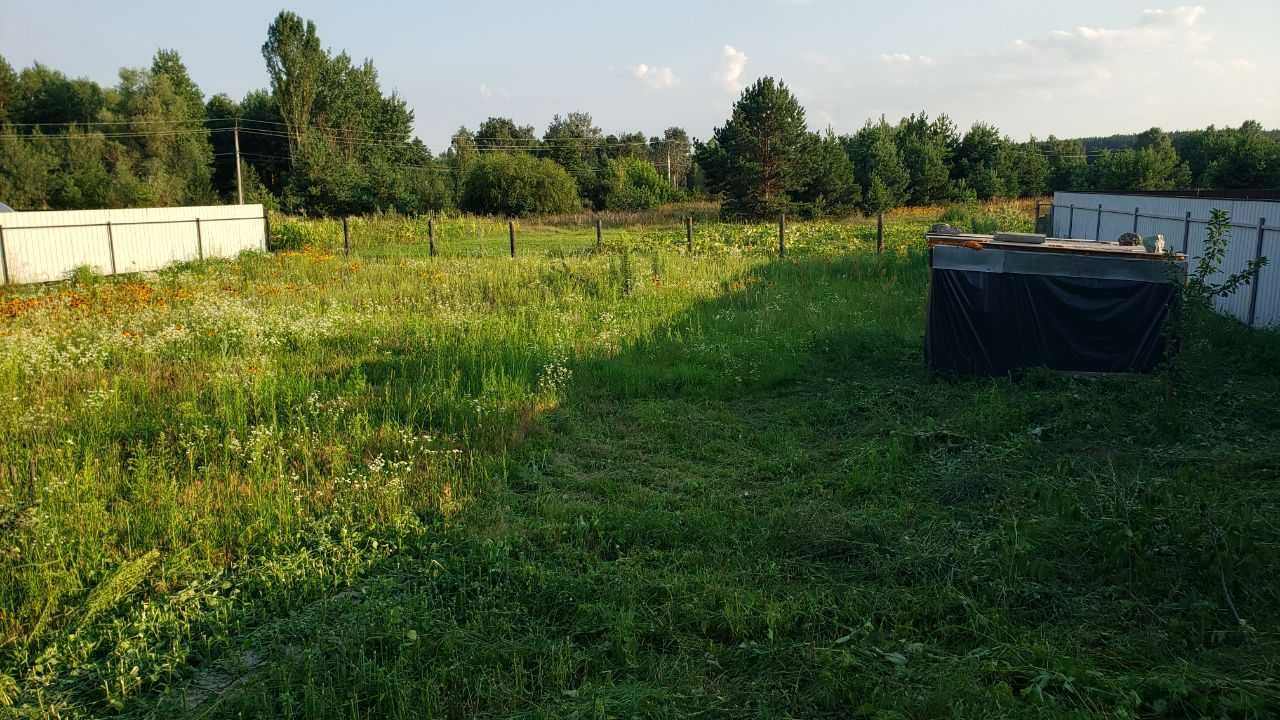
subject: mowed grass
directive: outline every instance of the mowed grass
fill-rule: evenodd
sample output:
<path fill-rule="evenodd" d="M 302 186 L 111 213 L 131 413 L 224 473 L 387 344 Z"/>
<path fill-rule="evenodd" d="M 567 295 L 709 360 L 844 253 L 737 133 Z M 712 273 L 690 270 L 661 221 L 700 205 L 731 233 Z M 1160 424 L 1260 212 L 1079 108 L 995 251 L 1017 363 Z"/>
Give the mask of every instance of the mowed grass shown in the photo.
<path fill-rule="evenodd" d="M 515 259 L 400 253 L 335 255 L 332 247 L 191 265 L 146 278 L 22 290 L 0 298 L 0 712 L 25 717 L 881 717 L 1273 717 L 1280 702 L 1277 631 L 1280 619 L 1279 344 L 1276 336 L 1214 321 L 1186 351 L 1186 381 L 1175 387 L 1164 377 L 1077 378 L 1034 372 L 1016 380 L 928 378 L 922 360 L 926 211 L 890 217 L 888 253 L 876 257 L 869 223 L 794 223 L 787 259 L 771 256 L 776 227 L 709 225 L 689 256 L 679 226 L 617 228 L 601 253 L 550 246 Z M 391 218 L 368 226 L 390 236 L 413 221 Z"/>

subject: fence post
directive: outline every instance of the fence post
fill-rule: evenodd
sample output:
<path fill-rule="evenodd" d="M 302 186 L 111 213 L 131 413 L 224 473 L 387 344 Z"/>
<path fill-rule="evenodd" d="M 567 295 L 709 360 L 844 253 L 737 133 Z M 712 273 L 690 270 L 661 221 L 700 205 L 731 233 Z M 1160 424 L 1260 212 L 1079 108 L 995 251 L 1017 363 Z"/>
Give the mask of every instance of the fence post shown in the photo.
<path fill-rule="evenodd" d="M 434 232 L 434 219 L 429 217 L 428 222 L 429 257 L 436 257 L 436 250 Z"/>
<path fill-rule="evenodd" d="M 686 216 L 685 220 L 686 240 L 687 253 L 692 254 L 693 250 L 693 233 L 692 216 Z"/>
<path fill-rule="evenodd" d="M 4 231 L 3 226 L 0 226 L 0 270 L 3 274 L 3 284 L 7 286 L 10 282 L 8 261 L 6 247 L 4 237 Z"/>
<path fill-rule="evenodd" d="M 1259 275 L 1254 277 L 1251 287 L 1250 303 L 1248 313 L 1248 327 L 1255 327 L 1256 309 L 1260 279 L 1260 272 Z M 1258 234 L 1254 260 L 1257 261 L 1262 257 L 1266 227 L 1266 222 L 1265 218 L 1260 218 L 1258 225 Z"/>
<path fill-rule="evenodd" d="M 1055 214 L 1056 212 L 1056 203 L 1050 203 L 1049 210 L 1049 236 L 1053 237 L 1056 232 Z"/>
<path fill-rule="evenodd" d="M 200 218 L 196 217 L 195 220 L 197 236 L 197 241 L 198 259 L 203 260 L 204 256 L 203 252 L 202 231 Z"/>
<path fill-rule="evenodd" d="M 265 204 L 263 207 L 263 222 L 264 230 L 263 251 L 267 253 L 270 249 L 270 237 L 271 233 L 268 212 Z"/>
<path fill-rule="evenodd" d="M 883 212 L 879 212 L 877 216 L 876 254 L 878 255 L 882 254 L 884 246 L 884 233 Z"/>
<path fill-rule="evenodd" d="M 342 219 L 343 240 L 344 256 L 350 256 L 349 226 L 348 219 L 345 215 Z"/>
<path fill-rule="evenodd" d="M 779 257 L 785 256 L 785 231 L 786 225 L 785 212 L 779 215 L 778 238 L 779 244 L 778 249 Z"/>
<path fill-rule="evenodd" d="M 1102 220 L 1104 209 L 1102 204 L 1099 204 L 1094 241 L 1102 241 L 1101 228 Z"/>
<path fill-rule="evenodd" d="M 1074 204 L 1071 203 L 1069 213 L 1069 223 L 1067 237 L 1069 239 L 1073 238 L 1074 222 L 1074 212 L 1075 208 Z"/>
<path fill-rule="evenodd" d="M 1140 208 L 1135 207 L 1134 216 L 1133 227 L 1132 232 L 1137 235 Z"/>
<path fill-rule="evenodd" d="M 510 256 L 515 259 L 516 256 L 516 240 L 513 220 L 509 220 L 509 234 Z"/>
<path fill-rule="evenodd" d="M 1192 215 L 1191 211 L 1186 211 L 1185 219 L 1184 223 L 1183 254 L 1189 254 L 1189 241 Z"/>
<path fill-rule="evenodd" d="M 1041 209 L 1042 201 L 1037 200 L 1035 207 L 1035 215 L 1033 223 L 1033 230 L 1037 233 L 1040 227 L 1039 221 L 1041 213 Z"/>
<path fill-rule="evenodd" d="M 114 243 L 112 227 L 110 221 L 106 221 L 106 225 L 110 258 L 111 274 L 115 275 L 117 271 L 116 264 L 116 258 L 114 248 Z"/>
<path fill-rule="evenodd" d="M 599 251 L 602 249 L 602 222 L 598 217 L 595 222 L 596 246 L 596 250 Z"/>

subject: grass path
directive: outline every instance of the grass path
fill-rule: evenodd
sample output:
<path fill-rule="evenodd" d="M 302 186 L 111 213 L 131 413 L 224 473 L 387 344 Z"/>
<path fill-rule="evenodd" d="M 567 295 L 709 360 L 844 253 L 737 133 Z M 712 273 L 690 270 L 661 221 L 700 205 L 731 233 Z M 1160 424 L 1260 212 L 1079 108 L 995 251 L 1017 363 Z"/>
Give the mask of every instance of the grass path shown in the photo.
<path fill-rule="evenodd" d="M 1262 371 L 1276 351 L 1228 327 L 1217 340 L 1238 352 L 1227 373 L 1241 395 L 1219 405 L 1220 440 L 1190 435 L 1174 442 L 1159 436 L 1154 379 L 1083 380 L 1037 375 L 1022 381 L 930 381 L 921 369 L 914 319 L 918 288 L 910 284 L 902 294 L 854 292 L 903 273 L 825 260 L 756 269 L 742 291 L 691 308 L 663 332 L 619 356 L 575 366 L 573 392 L 541 421 L 486 492 L 450 527 L 387 562 L 319 614 L 278 631 L 275 658 L 210 714 L 310 717 L 884 717 L 1265 716 L 1277 706 L 1276 587 L 1248 580 L 1274 572 L 1277 447 L 1266 439 L 1278 417 L 1261 406 L 1278 388 Z M 780 294 L 795 302 L 825 281 L 864 300 L 864 306 L 785 362 L 775 357 L 772 378 L 752 383 L 689 365 L 678 340 L 698 326 L 746 357 L 755 353 L 738 326 Z M 1223 582 L 1248 621 L 1235 621 L 1223 592 Z M 793 339 L 804 320 L 769 330 Z M 726 368 L 750 364 L 740 357 L 724 359 Z M 1198 401 L 1227 400 L 1209 390 Z"/>

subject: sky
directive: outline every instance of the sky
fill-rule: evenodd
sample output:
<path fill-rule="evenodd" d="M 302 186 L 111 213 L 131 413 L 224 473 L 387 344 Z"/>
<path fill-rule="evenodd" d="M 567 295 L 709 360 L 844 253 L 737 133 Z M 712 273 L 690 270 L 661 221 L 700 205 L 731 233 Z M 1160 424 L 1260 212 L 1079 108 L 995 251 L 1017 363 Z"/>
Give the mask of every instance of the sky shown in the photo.
<path fill-rule="evenodd" d="M 871 118 L 897 119 L 912 112 L 947 113 L 962 127 L 985 120 L 1017 139 L 1101 135 L 1152 128 L 1185 129 L 1255 120 L 1280 128 L 1280 0 L 1207 0 L 1195 5 L 1155 4 L 1159 0 L 1073 0 L 1069 2 L 918 0 L 700 0 L 628 2 L 365 2 L 298 3 L 287 7 L 316 22 L 323 45 L 374 61 L 385 92 L 397 92 L 414 109 L 417 134 L 437 152 L 460 125 L 474 128 L 489 116 L 505 116 L 543 131 L 554 114 L 586 110 L 606 133 L 640 130 L 652 136 L 675 124 L 704 139 L 726 120 L 742 87 L 767 74 L 783 80 L 802 101 L 811 127 L 851 133 Z M 149 0 L 47 4 L 26 0 L 0 0 L 0 52 L 16 69 L 38 61 L 72 75 L 114 85 L 120 67 L 147 65 L 157 48 L 177 49 L 206 97 L 221 92 L 236 98 L 269 84 L 260 50 L 268 24 L 281 7 L 239 0 L 195 3 Z"/>

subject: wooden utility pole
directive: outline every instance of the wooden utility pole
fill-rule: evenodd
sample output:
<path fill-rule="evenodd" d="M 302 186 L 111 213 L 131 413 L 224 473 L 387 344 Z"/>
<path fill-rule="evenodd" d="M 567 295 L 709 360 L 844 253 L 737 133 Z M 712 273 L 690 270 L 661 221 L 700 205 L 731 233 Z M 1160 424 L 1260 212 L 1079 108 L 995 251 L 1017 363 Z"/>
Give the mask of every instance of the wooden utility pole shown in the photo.
<path fill-rule="evenodd" d="M 435 257 L 436 251 L 434 232 L 434 223 L 433 218 L 429 218 L 428 223 L 429 257 Z"/>
<path fill-rule="evenodd" d="M 673 184 L 673 178 L 671 160 L 671 155 L 669 145 L 666 151 L 667 178 L 669 184 Z"/>
<path fill-rule="evenodd" d="M 510 256 L 514 259 L 516 256 L 516 242 L 514 226 L 514 221 L 509 219 L 509 234 Z"/>
<path fill-rule="evenodd" d="M 598 217 L 595 222 L 596 244 L 596 250 L 598 251 L 602 249 L 602 225 L 601 221 Z"/>
<path fill-rule="evenodd" d="M 693 248 L 693 239 L 692 216 L 686 216 L 685 222 L 687 250 L 689 254 L 692 254 Z"/>
<path fill-rule="evenodd" d="M 343 239 L 344 256 L 349 256 L 350 252 L 349 230 L 348 219 L 345 215 L 342 219 Z"/>
<path fill-rule="evenodd" d="M 883 253 L 884 243 L 884 231 L 883 212 L 879 212 L 877 216 L 876 252 L 878 256 Z"/>
<path fill-rule="evenodd" d="M 3 284 L 7 286 L 10 282 L 7 255 L 5 246 L 3 226 L 0 226 L 0 268 L 3 272 Z"/>
<path fill-rule="evenodd" d="M 780 214 L 778 229 L 778 251 L 780 257 L 785 256 L 785 233 L 786 223 L 785 214 Z"/>
<path fill-rule="evenodd" d="M 234 143 L 237 187 L 238 197 L 238 204 L 243 205 L 244 201 L 241 171 L 240 144 L 239 141 L 239 120 L 237 119 L 235 124 L 234 133 Z"/>

